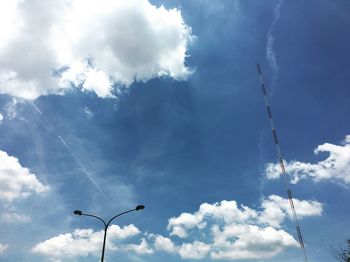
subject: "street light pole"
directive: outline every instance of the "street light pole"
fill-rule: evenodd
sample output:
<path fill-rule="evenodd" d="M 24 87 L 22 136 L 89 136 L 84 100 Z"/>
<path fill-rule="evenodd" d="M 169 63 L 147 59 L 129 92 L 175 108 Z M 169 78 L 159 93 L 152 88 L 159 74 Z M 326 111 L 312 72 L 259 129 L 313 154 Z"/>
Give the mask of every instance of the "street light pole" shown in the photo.
<path fill-rule="evenodd" d="M 76 215 L 83 216 L 88 216 L 96 218 L 103 222 L 104 226 L 104 234 L 103 245 L 102 249 L 101 262 L 105 261 L 104 260 L 105 247 L 107 232 L 107 230 L 111 222 L 116 218 L 122 215 L 130 212 L 135 211 L 143 210 L 146 207 L 143 205 L 137 205 L 136 208 L 120 213 L 111 218 L 107 223 L 101 218 L 95 215 L 85 213 L 81 213 L 83 212 L 79 210 L 75 210 L 73 213 Z"/>

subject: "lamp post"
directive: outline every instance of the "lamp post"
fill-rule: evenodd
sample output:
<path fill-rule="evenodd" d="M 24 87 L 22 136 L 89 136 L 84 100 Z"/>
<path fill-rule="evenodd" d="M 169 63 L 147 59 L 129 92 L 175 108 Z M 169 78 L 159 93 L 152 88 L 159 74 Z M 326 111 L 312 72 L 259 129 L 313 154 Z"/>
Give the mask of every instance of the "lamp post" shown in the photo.
<path fill-rule="evenodd" d="M 106 240 L 107 230 L 111 222 L 116 218 L 122 215 L 130 212 L 135 211 L 143 210 L 146 207 L 143 205 L 138 205 L 133 209 L 129 210 L 118 214 L 111 218 L 107 223 L 101 218 L 95 215 L 84 213 L 83 212 L 79 210 L 75 210 L 73 213 L 76 215 L 83 216 L 87 216 L 96 218 L 103 222 L 104 226 L 104 237 L 102 250 L 101 261 L 102 262 L 104 261 L 105 245 Z"/>

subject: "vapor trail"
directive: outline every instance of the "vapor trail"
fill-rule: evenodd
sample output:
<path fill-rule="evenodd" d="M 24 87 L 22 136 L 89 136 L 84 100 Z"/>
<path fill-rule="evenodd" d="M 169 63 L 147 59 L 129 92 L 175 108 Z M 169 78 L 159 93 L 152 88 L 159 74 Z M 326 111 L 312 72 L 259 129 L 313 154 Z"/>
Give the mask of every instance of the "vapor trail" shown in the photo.
<path fill-rule="evenodd" d="M 280 9 L 283 3 L 283 0 L 278 0 L 278 2 L 274 10 L 273 15 L 273 19 L 271 24 L 267 33 L 266 54 L 266 58 L 271 67 L 273 71 L 273 76 L 272 81 L 273 85 L 275 81 L 279 72 L 279 67 L 277 59 L 276 50 L 275 52 L 274 46 L 275 38 L 273 33 L 276 25 L 280 18 Z"/>
<path fill-rule="evenodd" d="M 54 132 L 58 139 L 63 145 L 77 164 L 81 169 L 83 172 L 87 177 L 94 185 L 99 192 L 106 201 L 107 199 L 107 198 L 93 177 L 87 170 L 81 162 L 75 155 L 70 148 L 63 138 L 59 135 L 56 129 L 51 123 L 45 116 L 40 109 L 36 106 L 34 102 L 30 101 L 30 102 L 38 113 L 39 113 L 53 132 Z"/>

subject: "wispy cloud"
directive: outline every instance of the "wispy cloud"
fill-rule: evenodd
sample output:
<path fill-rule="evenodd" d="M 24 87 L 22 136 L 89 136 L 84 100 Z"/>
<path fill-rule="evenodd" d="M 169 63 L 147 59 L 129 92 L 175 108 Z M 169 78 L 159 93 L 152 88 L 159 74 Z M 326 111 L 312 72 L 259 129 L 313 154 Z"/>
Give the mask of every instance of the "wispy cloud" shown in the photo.
<path fill-rule="evenodd" d="M 328 143 L 320 145 L 314 151 L 315 155 L 321 152 L 329 153 L 329 157 L 324 160 L 317 163 L 311 163 L 296 161 L 291 161 L 286 163 L 286 171 L 292 178 L 292 183 L 296 183 L 303 179 L 311 179 L 316 182 L 325 181 L 327 180 L 345 185 L 350 187 L 350 135 L 347 135 L 340 145 L 336 145 Z M 269 163 L 266 166 L 265 172 L 268 179 L 276 179 L 280 177 L 279 164 Z"/>
<path fill-rule="evenodd" d="M 28 223 L 32 220 L 31 219 L 29 216 L 25 215 L 17 214 L 19 213 L 8 211 L 10 212 L 6 212 L 0 215 L 0 221 L 3 223 L 7 223 L 11 224 L 16 223 Z"/>
<path fill-rule="evenodd" d="M 278 75 L 280 69 L 278 64 L 276 51 L 274 46 L 275 42 L 275 38 L 274 33 L 275 27 L 280 18 L 280 10 L 283 3 L 283 0 L 278 0 L 278 2 L 274 10 L 273 15 L 273 19 L 271 24 L 267 33 L 266 52 L 266 57 L 273 71 L 273 76 L 272 83 L 274 83 Z"/>
<path fill-rule="evenodd" d="M 6 119 L 10 119 L 10 120 L 16 117 L 17 115 L 17 105 L 23 100 L 14 98 L 12 100 L 4 105 L 4 110 Z"/>
<path fill-rule="evenodd" d="M 1 244 L 0 242 L 0 254 L 4 253 L 9 246 L 10 245 Z"/>
<path fill-rule="evenodd" d="M 91 119 L 94 115 L 94 113 L 88 108 L 90 107 L 85 106 L 87 107 L 83 107 L 85 108 L 83 109 L 85 114 L 86 114 L 87 118 Z"/>

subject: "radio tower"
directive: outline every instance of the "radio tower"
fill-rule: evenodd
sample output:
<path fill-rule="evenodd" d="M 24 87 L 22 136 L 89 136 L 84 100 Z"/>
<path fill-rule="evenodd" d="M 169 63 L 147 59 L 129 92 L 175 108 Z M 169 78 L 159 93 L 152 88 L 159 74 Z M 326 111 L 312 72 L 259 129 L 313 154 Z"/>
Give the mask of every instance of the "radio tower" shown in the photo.
<path fill-rule="evenodd" d="M 292 212 L 298 238 L 300 246 L 303 252 L 305 262 L 308 262 L 308 260 L 301 231 L 294 204 L 290 187 L 289 178 L 287 174 L 285 169 L 284 162 L 281 151 L 277 136 L 276 130 L 272 116 L 272 113 L 267 94 L 265 86 L 264 79 L 262 75 L 261 69 L 259 64 L 257 64 L 257 69 L 259 76 L 260 80 L 266 108 L 271 129 L 277 153 L 278 160 L 280 165 L 282 177 L 284 178 L 285 187 Z"/>

